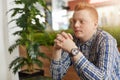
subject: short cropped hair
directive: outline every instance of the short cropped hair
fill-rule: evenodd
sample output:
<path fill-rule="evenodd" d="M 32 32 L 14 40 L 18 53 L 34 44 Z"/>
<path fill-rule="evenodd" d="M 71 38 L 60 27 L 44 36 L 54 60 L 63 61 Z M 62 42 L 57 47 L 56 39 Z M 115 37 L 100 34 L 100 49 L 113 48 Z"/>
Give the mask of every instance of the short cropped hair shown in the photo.
<path fill-rule="evenodd" d="M 74 11 L 84 10 L 88 10 L 91 14 L 91 15 L 95 21 L 98 21 L 98 15 L 97 11 L 94 7 L 94 6 L 88 3 L 84 2 L 81 2 L 79 3 L 75 6 Z"/>

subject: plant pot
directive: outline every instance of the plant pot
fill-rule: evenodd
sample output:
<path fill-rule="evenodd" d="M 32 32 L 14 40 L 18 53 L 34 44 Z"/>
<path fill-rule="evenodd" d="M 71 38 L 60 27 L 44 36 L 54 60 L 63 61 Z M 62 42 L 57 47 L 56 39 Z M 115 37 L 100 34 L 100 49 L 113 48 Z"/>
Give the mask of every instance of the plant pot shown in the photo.
<path fill-rule="evenodd" d="M 19 76 L 19 80 L 28 80 L 28 77 L 29 79 L 33 80 L 32 78 L 39 77 L 39 76 L 44 76 L 44 70 L 41 69 L 36 69 L 35 72 L 27 72 L 27 70 L 23 70 L 18 73 Z M 35 80 L 35 79 L 34 80 Z"/>

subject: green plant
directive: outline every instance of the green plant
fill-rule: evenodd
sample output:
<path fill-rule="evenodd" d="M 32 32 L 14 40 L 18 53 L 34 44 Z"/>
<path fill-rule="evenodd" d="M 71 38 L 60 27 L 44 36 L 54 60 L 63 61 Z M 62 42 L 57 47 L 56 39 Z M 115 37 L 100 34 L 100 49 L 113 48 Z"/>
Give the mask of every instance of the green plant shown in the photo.
<path fill-rule="evenodd" d="M 71 29 L 65 30 L 53 31 L 41 33 L 38 33 L 34 35 L 34 39 L 38 42 L 41 44 L 39 45 L 52 46 L 54 45 L 54 39 L 55 39 L 57 34 L 62 32 L 62 31 L 73 34 L 73 31 Z"/>
<path fill-rule="evenodd" d="M 39 41 L 40 45 L 50 46 L 53 46 L 54 42 L 54 40 L 58 32 L 56 32 L 52 31 L 54 32 L 49 32 L 39 33 L 34 35 L 34 39 L 37 40 L 38 43 Z"/>
<path fill-rule="evenodd" d="M 34 70 L 34 64 L 35 64 L 40 67 L 44 66 L 43 65 L 43 62 L 38 59 L 38 57 L 47 58 L 47 57 L 43 52 L 42 54 L 39 50 L 40 43 L 35 39 L 34 40 L 34 35 L 38 33 L 44 32 L 45 28 L 46 22 L 41 22 L 40 19 L 41 18 L 44 18 L 45 20 L 46 17 L 43 13 L 34 6 L 37 4 L 39 4 L 43 9 L 43 10 L 47 11 L 45 10 L 49 11 L 46 4 L 45 0 L 16 0 L 14 1 L 16 5 L 20 5 L 23 7 L 19 7 L 13 8 L 9 11 L 13 11 L 12 15 L 10 16 L 16 19 L 11 20 L 10 23 L 15 21 L 16 25 L 21 29 L 19 30 L 14 32 L 13 35 L 17 35 L 20 37 L 16 40 L 15 44 L 11 45 L 9 48 L 9 52 L 12 53 L 14 49 L 18 46 L 24 46 L 26 49 L 26 57 L 19 56 L 10 63 L 9 68 L 13 70 L 13 74 L 14 73 L 18 72 L 18 70 L 25 66 L 26 65 L 27 65 L 27 69 L 29 72 L 33 72 Z M 15 17 L 19 15 L 19 17 L 15 18 Z M 37 16 L 41 17 L 39 19 Z"/>

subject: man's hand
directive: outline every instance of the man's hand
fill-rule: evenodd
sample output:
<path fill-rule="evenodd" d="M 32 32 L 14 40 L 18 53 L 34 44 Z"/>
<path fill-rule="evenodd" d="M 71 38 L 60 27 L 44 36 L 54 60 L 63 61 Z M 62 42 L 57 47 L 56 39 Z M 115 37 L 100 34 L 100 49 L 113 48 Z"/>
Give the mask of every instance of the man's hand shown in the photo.
<path fill-rule="evenodd" d="M 71 34 L 69 33 L 62 32 L 61 34 L 57 34 L 57 38 L 54 40 L 55 44 L 55 48 L 57 49 L 61 49 L 61 48 L 66 51 L 70 53 L 71 49 L 73 48 L 77 48 L 77 47 L 73 41 L 73 38 Z"/>
<path fill-rule="evenodd" d="M 72 35 L 68 33 L 62 32 L 61 34 L 57 34 L 57 36 L 55 40 L 54 41 L 55 43 L 54 48 L 54 52 L 55 50 L 57 54 L 55 54 L 57 55 L 53 54 L 53 58 L 57 60 L 59 60 L 61 58 L 61 54 L 59 53 L 61 53 L 61 49 L 62 49 L 68 52 L 69 53 L 71 53 L 71 51 L 73 48 L 77 48 L 77 47 L 73 41 L 73 39 Z M 73 61 L 77 61 L 82 55 L 82 54 L 80 51 L 79 54 L 73 57 L 72 56 Z"/>

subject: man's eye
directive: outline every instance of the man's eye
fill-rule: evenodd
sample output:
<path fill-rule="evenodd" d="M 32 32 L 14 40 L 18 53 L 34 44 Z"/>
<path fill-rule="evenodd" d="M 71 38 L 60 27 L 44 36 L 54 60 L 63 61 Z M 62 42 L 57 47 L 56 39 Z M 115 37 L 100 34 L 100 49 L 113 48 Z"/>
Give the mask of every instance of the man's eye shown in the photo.
<path fill-rule="evenodd" d="M 78 21 L 81 23 L 84 23 L 84 21 L 82 20 Z"/>
<path fill-rule="evenodd" d="M 74 20 L 72 20 L 72 23 L 76 23 L 76 21 Z"/>

